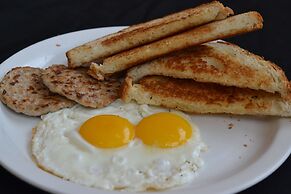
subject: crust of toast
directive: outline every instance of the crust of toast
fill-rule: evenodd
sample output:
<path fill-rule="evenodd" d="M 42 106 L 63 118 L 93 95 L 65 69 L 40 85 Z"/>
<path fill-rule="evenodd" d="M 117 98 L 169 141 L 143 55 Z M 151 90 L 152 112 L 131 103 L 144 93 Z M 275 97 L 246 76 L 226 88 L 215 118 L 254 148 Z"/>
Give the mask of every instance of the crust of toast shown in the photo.
<path fill-rule="evenodd" d="M 186 49 L 154 60 L 138 66 L 134 67 L 129 70 L 127 75 L 133 79 L 133 83 L 144 77 L 150 75 L 160 75 L 178 78 L 192 79 L 201 82 L 209 82 L 229 86 L 234 86 L 242 88 L 250 88 L 256 90 L 262 90 L 273 93 L 277 92 L 281 94 L 282 97 L 288 97 L 288 80 L 282 69 L 275 64 L 243 49 L 236 45 L 222 41 L 215 42 L 212 42 Z"/>
<path fill-rule="evenodd" d="M 205 114 L 210 113 L 225 113 L 243 115 L 265 115 L 287 117 L 291 117 L 291 100 L 285 100 L 278 94 L 274 94 L 258 90 L 254 90 L 246 88 L 240 88 L 229 86 L 223 86 L 212 83 L 202 83 L 189 79 L 179 79 L 162 76 L 149 76 L 141 79 L 139 83 L 135 84 L 132 83 L 132 78 L 128 77 L 126 78 L 122 88 L 121 95 L 122 99 L 126 102 L 133 100 L 140 104 L 146 104 L 166 107 L 167 108 L 172 108 L 192 113 L 201 113 Z"/>
<path fill-rule="evenodd" d="M 91 63 L 90 69 L 97 75 L 99 75 L 95 77 L 103 78 L 110 74 L 124 70 L 134 66 L 141 63 L 154 59 L 166 54 L 214 40 L 221 39 L 257 30 L 263 28 L 263 20 L 261 16 L 258 12 L 253 11 L 230 17 L 223 20 L 212 22 L 173 36 L 139 47 L 126 51 L 117 54 L 110 57 L 104 59 L 103 64 Z"/>
<path fill-rule="evenodd" d="M 116 33 L 108 35 L 82 45 L 72 49 L 67 52 L 66 55 L 68 59 L 68 63 L 69 67 L 74 68 L 80 66 L 85 66 L 89 64 L 93 61 L 102 61 L 103 58 L 114 54 L 140 45 L 145 44 L 176 33 L 182 31 L 216 20 L 220 20 L 225 18 L 228 16 L 233 14 L 233 11 L 216 0 L 212 2 L 182 11 L 157 19 L 143 23 L 131 26 Z"/>

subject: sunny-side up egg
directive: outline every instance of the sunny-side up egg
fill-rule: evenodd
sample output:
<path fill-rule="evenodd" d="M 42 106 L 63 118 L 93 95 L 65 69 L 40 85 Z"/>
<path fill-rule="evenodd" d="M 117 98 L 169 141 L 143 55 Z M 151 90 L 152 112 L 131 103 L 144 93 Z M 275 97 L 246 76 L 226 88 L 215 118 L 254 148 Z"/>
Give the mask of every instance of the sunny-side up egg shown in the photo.
<path fill-rule="evenodd" d="M 32 152 L 38 164 L 44 169 L 56 175 L 77 183 L 89 186 L 112 190 L 121 189 L 135 191 L 144 191 L 150 189 L 164 189 L 190 182 L 196 174 L 196 171 L 204 164 L 200 156 L 200 152 L 206 148 L 205 144 L 201 141 L 198 129 L 187 115 L 181 112 L 172 110 L 144 105 L 140 105 L 133 103 L 125 104 L 121 100 L 117 100 L 109 106 L 99 109 L 90 109 L 77 105 L 71 108 L 61 110 L 57 112 L 48 114 L 42 117 L 42 121 L 37 124 L 32 143 Z"/>

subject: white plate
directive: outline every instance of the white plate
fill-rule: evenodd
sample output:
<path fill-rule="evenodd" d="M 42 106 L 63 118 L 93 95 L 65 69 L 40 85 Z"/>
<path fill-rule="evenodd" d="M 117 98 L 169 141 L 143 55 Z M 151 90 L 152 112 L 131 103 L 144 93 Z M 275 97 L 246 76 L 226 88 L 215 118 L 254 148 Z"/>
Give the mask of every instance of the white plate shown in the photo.
<path fill-rule="evenodd" d="M 193 119 L 201 129 L 202 137 L 209 147 L 208 152 L 201 154 L 205 162 L 205 166 L 201 169 L 198 177 L 190 184 L 177 188 L 165 191 L 163 193 L 201 193 L 232 193 L 237 192 L 257 183 L 270 174 L 279 167 L 290 154 L 291 150 L 291 120 L 282 118 L 246 117 L 231 117 L 227 115 L 194 115 Z M 80 194 L 117 193 L 117 191 L 105 191 L 93 188 L 89 188 L 72 183 L 61 179 L 39 169 L 32 160 L 30 150 L 31 130 L 35 125 L 39 119 L 30 117 L 15 113 L 2 104 L 0 104 L 0 152 L 1 164 L 18 177 L 38 187 L 50 192 L 72 194 Z M 24 49 L 3 62 L 0 67 L 1 77 L 14 66 L 25 66 L 44 67 L 53 64 L 66 63 L 65 52 L 71 48 L 96 38 L 116 31 L 122 29 L 122 27 L 109 27 L 79 31 L 58 36 L 42 41 Z M 234 125 L 232 129 L 227 129 L 230 122 Z"/>

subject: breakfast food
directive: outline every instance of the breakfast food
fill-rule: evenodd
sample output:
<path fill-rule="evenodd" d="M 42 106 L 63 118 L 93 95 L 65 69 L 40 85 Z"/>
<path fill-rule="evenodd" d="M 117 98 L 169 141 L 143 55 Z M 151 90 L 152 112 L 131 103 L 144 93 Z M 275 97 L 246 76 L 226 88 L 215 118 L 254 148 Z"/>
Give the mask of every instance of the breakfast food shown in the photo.
<path fill-rule="evenodd" d="M 10 108 L 16 112 L 25 114 L 31 116 L 39 116 L 45 114 L 49 112 L 53 112 L 66 107 L 71 107 L 76 103 L 63 97 L 53 93 L 48 90 L 42 82 L 41 77 L 42 69 L 38 68 L 28 67 L 17 67 L 9 71 L 3 78 L 0 84 L 0 100 Z"/>
<path fill-rule="evenodd" d="M 145 191 L 166 189 L 188 183 L 192 180 L 203 163 L 199 153 L 207 148 L 200 137 L 199 130 L 187 113 L 225 113 L 241 115 L 268 115 L 286 117 L 291 117 L 291 84 L 280 67 L 231 43 L 222 41 L 210 42 L 211 41 L 257 30 L 263 28 L 263 20 L 260 14 L 254 11 L 228 17 L 233 14 L 232 10 L 217 1 L 213 2 L 141 24 L 131 26 L 113 34 L 108 35 L 72 49 L 67 52 L 68 65 L 53 65 L 43 70 L 30 67 L 16 68 L 7 73 L 0 85 L 0 100 L 14 110 L 32 116 L 42 115 L 41 120 L 33 130 L 32 143 L 32 154 L 39 167 L 61 178 L 83 185 L 111 190 Z M 120 82 L 123 78 L 124 81 L 120 92 Z M 115 77 L 119 72 L 120 78 Z"/>
<path fill-rule="evenodd" d="M 44 70 L 42 77 L 44 83 L 52 92 L 57 93 L 70 99 L 84 106 L 95 108 L 103 107 L 111 103 L 118 98 L 118 94 L 120 83 L 118 79 L 114 78 L 104 81 L 99 81 L 91 77 L 86 73 L 87 69 L 70 69 L 63 65 L 52 65 Z"/>
<path fill-rule="evenodd" d="M 263 28 L 263 20 L 261 16 L 258 12 L 248 12 L 242 14 L 229 17 L 223 20 L 212 22 L 208 24 L 202 25 L 193 29 L 187 31 L 152 43 L 123 52 L 117 54 L 107 58 L 105 58 L 101 64 L 93 63 L 90 67 L 91 75 L 100 80 L 104 79 L 104 77 L 109 76 L 117 72 L 122 71 L 136 65 L 153 59 L 169 53 L 214 40 L 215 40 L 253 31 Z"/>
<path fill-rule="evenodd" d="M 219 1 L 214 1 L 209 3 L 205 4 L 157 19 L 143 23 L 131 26 L 116 33 L 108 35 L 72 49 L 67 52 L 68 64 L 70 68 L 74 68 L 80 66 L 90 65 L 90 62 L 95 61 L 101 62 L 104 58 L 122 51 L 142 45 L 176 33 L 182 31 L 216 20 L 221 20 L 234 13 L 230 8 L 224 7 Z"/>
<path fill-rule="evenodd" d="M 183 111 L 195 113 L 221 113 L 257 115 L 267 115 L 291 117 L 291 105 L 290 84 L 281 68 L 270 62 L 235 45 L 226 42 L 218 41 L 207 43 L 180 51 L 151 61 L 133 68 L 128 71 L 121 93 L 122 99 L 126 102 L 133 100 L 140 104 L 147 104 L 171 108 L 175 108 Z"/>
<path fill-rule="evenodd" d="M 112 190 L 120 190 L 143 191 L 150 189 L 164 189 L 190 182 L 196 174 L 198 169 L 204 164 L 200 156 L 200 152 L 206 149 L 205 145 L 200 138 L 199 130 L 187 115 L 178 111 L 144 105 L 138 105 L 134 103 L 129 103 L 125 104 L 120 99 L 104 108 L 98 109 L 90 109 L 77 105 L 69 109 L 65 109 L 44 116 L 35 129 L 32 141 L 32 153 L 38 165 L 42 168 L 65 179 L 81 184 L 89 186 Z M 131 127 L 136 126 L 135 130 Z"/>
<path fill-rule="evenodd" d="M 289 90 L 288 86 L 289 82 L 282 69 L 275 64 L 243 49 L 236 45 L 222 41 L 216 41 L 207 43 L 164 56 L 141 65 L 131 68 L 126 76 L 131 78 L 132 82 L 136 82 L 143 77 L 150 75 L 159 75 L 168 76 L 176 78 L 191 79 L 201 82 L 208 82 L 215 83 L 227 86 L 234 86 L 242 88 L 248 88 L 256 90 L 263 90 L 272 93 L 280 93 L 282 97 L 287 97 Z"/>
<path fill-rule="evenodd" d="M 246 88 L 239 88 L 231 86 L 224 86 L 212 83 L 203 83 L 188 79 L 179 79 L 162 76 L 150 76 L 142 78 L 138 83 L 133 84 L 130 79 L 126 79 L 126 85 L 123 89 L 122 97 L 125 102 L 129 102 L 133 100 L 140 104 L 146 104 L 166 107 L 167 108 L 173 108 L 184 111 L 194 113 L 226 113 L 240 115 L 269 115 L 287 117 L 291 117 L 291 101 L 283 99 L 279 94 L 274 94 L 259 90 L 254 90 Z"/>

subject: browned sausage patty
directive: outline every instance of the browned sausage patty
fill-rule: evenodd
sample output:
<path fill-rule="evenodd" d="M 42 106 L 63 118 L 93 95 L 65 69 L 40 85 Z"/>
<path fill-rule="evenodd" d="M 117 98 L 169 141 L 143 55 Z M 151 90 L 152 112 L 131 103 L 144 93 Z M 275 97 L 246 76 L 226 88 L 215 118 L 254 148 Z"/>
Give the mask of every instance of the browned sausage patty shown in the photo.
<path fill-rule="evenodd" d="M 53 65 L 44 70 L 42 77 L 44 84 L 53 92 L 57 93 L 70 99 L 82 105 L 87 107 L 98 108 L 103 107 L 109 104 L 115 100 L 120 96 L 118 94 L 120 86 L 120 83 L 118 79 L 113 78 L 109 80 L 99 81 L 91 77 L 87 74 L 87 70 L 83 68 L 79 69 L 70 69 L 63 65 Z"/>
<path fill-rule="evenodd" d="M 31 116 L 39 116 L 45 114 L 49 112 L 53 112 L 66 107 L 70 107 L 74 105 L 74 102 L 51 92 L 49 90 L 42 82 L 41 75 L 43 70 L 39 68 L 27 67 L 16 67 L 11 70 L 5 75 L 0 83 L 0 100 L 9 107 L 16 112 L 25 114 Z"/>

